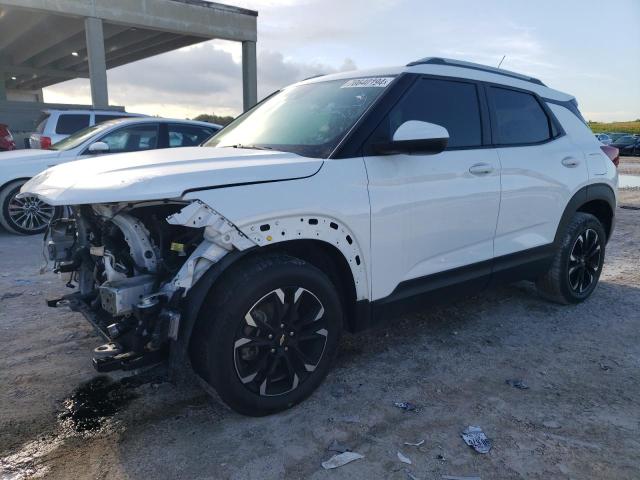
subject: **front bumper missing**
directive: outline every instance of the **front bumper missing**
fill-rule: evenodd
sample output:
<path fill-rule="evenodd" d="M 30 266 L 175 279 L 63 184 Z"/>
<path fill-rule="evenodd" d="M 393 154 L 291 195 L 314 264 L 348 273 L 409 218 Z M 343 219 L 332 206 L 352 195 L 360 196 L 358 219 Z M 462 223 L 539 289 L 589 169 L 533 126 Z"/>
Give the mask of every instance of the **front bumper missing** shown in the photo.
<path fill-rule="evenodd" d="M 86 302 L 87 298 L 78 292 L 58 298 L 47 300 L 47 306 L 54 308 L 66 307 L 75 312 L 81 313 L 92 326 L 98 336 L 109 344 L 114 344 L 118 346 L 113 355 L 96 355 L 92 360 L 92 364 L 97 371 L 102 373 L 119 370 L 129 371 L 160 363 L 168 358 L 168 349 L 167 345 L 151 350 L 144 348 L 131 348 L 131 344 L 136 344 L 135 339 L 131 338 L 134 332 L 117 339 L 111 338 L 106 327 L 113 319 L 111 316 L 94 311 Z M 99 351 L 102 347 L 98 347 L 95 351 Z M 121 346 L 121 342 L 128 347 Z"/>

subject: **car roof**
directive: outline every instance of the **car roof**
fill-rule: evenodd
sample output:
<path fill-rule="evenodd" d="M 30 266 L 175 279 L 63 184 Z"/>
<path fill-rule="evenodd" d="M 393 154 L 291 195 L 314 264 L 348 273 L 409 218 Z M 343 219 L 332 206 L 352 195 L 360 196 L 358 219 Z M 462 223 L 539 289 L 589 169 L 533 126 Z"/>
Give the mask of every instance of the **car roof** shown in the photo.
<path fill-rule="evenodd" d="M 120 115 L 134 117 L 145 117 L 148 115 L 136 113 L 132 113 L 119 110 L 111 110 L 89 109 L 43 109 L 42 112 L 47 114 L 58 113 L 84 114 L 88 114 L 92 113 L 96 114 L 115 115 Z"/>
<path fill-rule="evenodd" d="M 335 80 L 344 80 L 363 77 L 394 76 L 404 73 L 428 74 L 446 77 L 466 78 L 472 80 L 482 81 L 524 89 L 536 93 L 542 97 L 564 102 L 574 100 L 573 96 L 546 86 L 538 79 L 517 73 L 480 64 L 458 60 L 435 57 L 426 57 L 403 66 L 399 66 L 349 71 L 309 78 L 295 85 Z"/>
<path fill-rule="evenodd" d="M 160 117 L 153 117 L 143 116 L 145 117 L 125 118 L 121 118 L 110 120 L 100 123 L 100 125 L 120 125 L 133 124 L 156 123 L 178 123 L 182 124 L 216 128 L 220 129 L 223 126 L 216 124 L 202 121 L 179 119 L 175 119 Z"/>

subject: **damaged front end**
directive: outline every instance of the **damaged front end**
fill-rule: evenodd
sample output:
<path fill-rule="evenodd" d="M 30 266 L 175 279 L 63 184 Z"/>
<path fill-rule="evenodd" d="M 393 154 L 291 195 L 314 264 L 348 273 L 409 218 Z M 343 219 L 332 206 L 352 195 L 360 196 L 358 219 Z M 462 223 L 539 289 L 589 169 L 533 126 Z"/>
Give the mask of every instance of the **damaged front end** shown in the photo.
<path fill-rule="evenodd" d="M 53 222 L 45 239 L 47 257 L 53 264 L 53 272 L 68 275 L 67 285 L 77 289 L 75 293 L 47 302 L 52 307 L 66 306 L 83 314 L 107 342 L 94 350 L 93 364 L 98 371 L 129 370 L 156 363 L 167 358 L 172 340 L 178 340 L 184 304 L 190 290 L 205 273 L 231 251 L 252 248 L 255 244 L 222 215 L 199 201 L 160 201 L 73 206 L 70 216 Z"/>

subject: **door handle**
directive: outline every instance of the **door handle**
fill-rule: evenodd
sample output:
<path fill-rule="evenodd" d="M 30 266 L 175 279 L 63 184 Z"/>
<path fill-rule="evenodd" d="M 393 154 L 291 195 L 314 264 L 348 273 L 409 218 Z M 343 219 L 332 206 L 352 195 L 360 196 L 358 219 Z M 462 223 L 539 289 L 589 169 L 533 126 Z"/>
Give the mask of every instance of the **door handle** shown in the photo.
<path fill-rule="evenodd" d="M 487 163 L 480 163 L 472 165 L 469 169 L 469 172 L 474 175 L 479 175 L 477 176 L 491 174 L 494 170 L 493 166 Z"/>
<path fill-rule="evenodd" d="M 570 157 L 566 157 L 561 161 L 562 165 L 568 168 L 573 168 L 577 167 L 580 163 L 581 162 L 577 159 L 569 156 Z"/>

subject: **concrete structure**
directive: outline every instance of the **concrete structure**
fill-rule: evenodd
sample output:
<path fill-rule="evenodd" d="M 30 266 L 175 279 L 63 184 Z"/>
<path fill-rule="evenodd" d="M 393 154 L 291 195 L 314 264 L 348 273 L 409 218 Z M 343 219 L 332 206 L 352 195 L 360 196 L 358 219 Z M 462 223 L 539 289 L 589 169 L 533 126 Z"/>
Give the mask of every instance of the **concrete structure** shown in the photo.
<path fill-rule="evenodd" d="M 20 92 L 36 93 L 44 87 L 73 78 L 90 78 L 92 104 L 96 109 L 109 106 L 106 70 L 152 56 L 211 39 L 222 39 L 242 42 L 243 88 L 243 103 L 245 110 L 257 102 L 256 50 L 257 30 L 257 12 L 202 0 L 0 0 L 0 122 L 6 114 L 8 92 L 18 99 Z"/>

